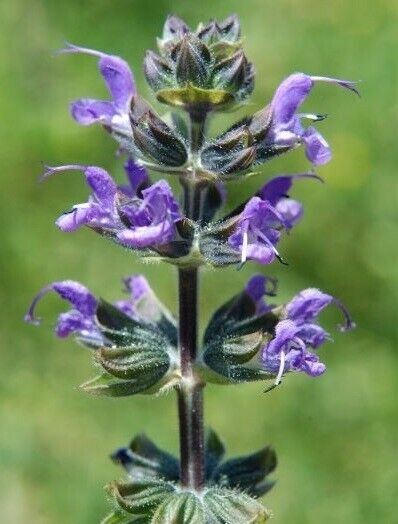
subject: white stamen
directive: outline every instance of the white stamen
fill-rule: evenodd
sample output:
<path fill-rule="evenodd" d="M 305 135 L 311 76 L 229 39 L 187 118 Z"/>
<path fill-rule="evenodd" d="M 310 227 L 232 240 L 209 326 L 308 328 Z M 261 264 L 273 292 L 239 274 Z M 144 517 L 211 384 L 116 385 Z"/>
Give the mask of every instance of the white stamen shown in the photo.
<path fill-rule="evenodd" d="M 246 262 L 247 258 L 248 239 L 248 235 L 247 230 L 243 233 L 243 236 L 242 251 L 241 262 L 242 264 Z"/>
<path fill-rule="evenodd" d="M 323 115 L 311 113 L 300 113 L 296 115 L 300 118 L 304 118 L 315 122 L 323 119 L 326 118 L 326 115 Z"/>
<path fill-rule="evenodd" d="M 278 374 L 275 381 L 275 386 L 278 386 L 281 382 L 284 371 L 285 365 L 285 353 L 282 349 L 280 357 L 280 365 L 279 369 Z"/>

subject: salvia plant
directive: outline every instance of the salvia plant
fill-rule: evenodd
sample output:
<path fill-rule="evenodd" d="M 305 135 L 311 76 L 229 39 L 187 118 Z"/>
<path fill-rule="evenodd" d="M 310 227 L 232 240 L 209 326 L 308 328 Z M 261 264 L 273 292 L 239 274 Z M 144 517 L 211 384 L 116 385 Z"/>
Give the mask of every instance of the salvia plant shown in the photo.
<path fill-rule="evenodd" d="M 173 457 L 144 435 L 135 436 L 129 445 L 116 450 L 111 456 L 126 472 L 126 480 L 112 483 L 106 488 L 115 506 L 103 523 L 221 523 L 232 524 L 265 522 L 271 513 L 257 500 L 275 484 L 269 477 L 278 464 L 274 450 L 269 446 L 243 457 L 225 458 L 225 447 L 215 432 L 203 428 L 203 387 L 208 383 L 231 385 L 262 380 L 267 392 L 293 371 L 316 377 L 326 370 L 316 350 L 331 338 L 317 320 L 322 310 L 332 304 L 340 309 L 344 318 L 343 331 L 354 326 L 343 304 L 332 295 L 310 287 L 299 292 L 286 304 L 276 305 L 269 301 L 276 293 L 276 280 L 258 274 L 249 279 L 246 286 L 217 309 L 206 328 L 201 343 L 197 341 L 198 318 L 197 303 L 199 270 L 204 267 L 240 267 L 250 260 L 265 265 L 283 259 L 277 248 L 281 236 L 293 229 L 304 213 L 302 204 L 289 196 L 296 182 L 316 183 L 319 178 L 314 171 L 278 176 L 269 180 L 251 197 L 225 216 L 218 214 L 226 200 L 226 183 L 241 180 L 257 171 L 261 164 L 301 146 L 313 167 L 328 162 L 332 154 L 326 141 L 313 124 L 326 116 L 318 113 L 299 113 L 301 105 L 318 83 L 332 84 L 357 93 L 354 82 L 298 72 L 287 77 L 277 88 L 270 103 L 212 138 L 206 132 L 210 117 L 243 104 L 254 90 L 255 70 L 243 51 L 239 19 L 234 15 L 221 22 L 211 21 L 192 30 L 180 18 L 169 16 L 157 44 L 158 52 L 147 51 L 144 61 L 144 75 L 157 100 L 170 108 L 162 117 L 137 92 L 133 75 L 123 58 L 69 44 L 60 53 L 88 55 L 95 60 L 110 95 L 106 100 L 83 98 L 71 103 L 71 116 L 82 126 L 98 124 L 118 142 L 118 152 L 125 156 L 126 183 L 118 186 L 109 173 L 99 166 L 73 164 L 46 168 L 44 177 L 71 170 L 81 172 L 90 192 L 86 202 L 78 203 L 55 221 L 60 231 L 71 232 L 85 226 L 121 247 L 133 250 L 144 259 L 168 262 L 178 268 L 178 317 L 164 307 L 142 274 L 124 278 L 125 298 L 112 304 L 98 298 L 82 284 L 71 280 L 52 282 L 35 296 L 25 319 L 36 324 L 35 307 L 44 294 L 55 291 L 71 308 L 59 315 L 54 332 L 61 338 L 71 336 L 90 349 L 100 374 L 81 386 L 91 394 L 121 397 L 142 393 L 154 395 L 173 389 L 178 397 L 180 458 Z M 167 180 L 151 180 L 149 172 L 177 178 L 182 188 L 181 198 L 175 197 Z"/>

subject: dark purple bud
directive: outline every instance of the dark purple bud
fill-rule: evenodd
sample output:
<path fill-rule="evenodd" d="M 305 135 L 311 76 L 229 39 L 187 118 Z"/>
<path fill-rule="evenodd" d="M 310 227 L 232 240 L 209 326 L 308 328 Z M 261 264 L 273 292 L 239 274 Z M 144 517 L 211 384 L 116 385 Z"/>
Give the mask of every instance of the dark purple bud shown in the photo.
<path fill-rule="evenodd" d="M 162 37 L 163 41 L 175 40 L 181 38 L 191 30 L 184 21 L 178 17 L 173 15 L 169 15 L 166 20 L 163 30 L 163 34 Z"/>
<path fill-rule="evenodd" d="M 156 115 L 152 111 L 148 111 L 136 122 L 132 122 L 133 135 L 135 144 L 142 153 L 144 155 L 163 165 L 175 167 L 183 165 L 187 159 L 187 152 L 185 144 L 171 128 Z"/>
<path fill-rule="evenodd" d="M 183 87 L 191 83 L 196 86 L 202 87 L 206 87 L 209 75 L 209 67 L 211 59 L 210 53 L 206 46 L 196 37 L 192 35 L 186 35 L 182 40 L 176 56 L 176 78 L 179 85 Z"/>
<path fill-rule="evenodd" d="M 202 41 L 207 45 L 211 44 L 213 41 L 217 39 L 218 35 L 218 28 L 216 22 L 212 20 L 206 25 L 200 24 L 196 32 L 198 38 Z"/>
<path fill-rule="evenodd" d="M 221 22 L 217 24 L 218 32 L 221 39 L 232 42 L 237 42 L 240 38 L 240 27 L 239 18 L 235 15 L 231 15 Z"/>
<path fill-rule="evenodd" d="M 272 110 L 270 104 L 264 108 L 253 115 L 248 125 L 248 128 L 254 140 L 259 141 L 264 139 L 271 125 L 272 119 Z"/>
<path fill-rule="evenodd" d="M 212 86 L 218 88 L 239 90 L 245 80 L 247 64 L 247 61 L 243 51 L 239 50 L 230 57 L 218 63 L 213 70 L 212 77 Z"/>
<path fill-rule="evenodd" d="M 166 60 L 160 57 L 152 51 L 147 51 L 144 61 L 144 73 L 147 81 L 151 88 L 156 92 L 157 90 L 173 86 L 173 71 Z"/>

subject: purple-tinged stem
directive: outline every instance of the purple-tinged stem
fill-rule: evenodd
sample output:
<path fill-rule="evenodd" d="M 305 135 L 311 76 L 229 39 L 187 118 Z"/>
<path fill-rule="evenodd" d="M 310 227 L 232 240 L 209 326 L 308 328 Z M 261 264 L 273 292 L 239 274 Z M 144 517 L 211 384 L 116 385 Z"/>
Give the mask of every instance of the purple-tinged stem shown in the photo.
<path fill-rule="evenodd" d="M 196 358 L 197 350 L 197 286 L 198 273 L 196 269 L 179 269 L 179 341 L 182 379 L 181 386 L 178 392 L 178 403 L 180 438 L 180 476 L 182 485 L 199 491 L 204 486 L 205 478 L 204 438 L 203 421 L 203 386 L 195 375 L 193 364 Z"/>
<path fill-rule="evenodd" d="M 182 380 L 178 393 L 178 405 L 180 440 L 180 477 L 182 486 L 201 491 L 205 484 L 205 464 L 204 441 L 203 412 L 203 384 L 195 372 L 195 363 L 197 355 L 198 292 L 198 268 L 180 268 L 178 273 L 179 301 L 179 344 Z M 181 179 L 184 191 L 184 211 L 186 216 L 196 222 L 200 223 L 202 211 L 201 201 L 203 186 L 197 178 L 195 170 L 196 156 L 202 146 L 204 139 L 206 116 L 206 112 L 195 114 L 190 113 L 190 142 L 191 156 L 193 160 L 191 171 L 185 179 Z"/>

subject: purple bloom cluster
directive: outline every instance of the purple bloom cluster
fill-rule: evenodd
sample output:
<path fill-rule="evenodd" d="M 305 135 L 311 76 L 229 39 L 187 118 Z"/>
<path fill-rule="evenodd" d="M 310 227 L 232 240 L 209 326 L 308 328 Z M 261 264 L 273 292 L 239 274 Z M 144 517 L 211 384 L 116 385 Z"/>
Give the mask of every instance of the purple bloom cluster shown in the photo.
<path fill-rule="evenodd" d="M 262 187 L 257 195 L 248 201 L 239 217 L 236 229 L 228 240 L 230 246 L 241 253 L 241 261 L 254 260 L 262 264 L 268 264 L 280 257 L 276 247 L 281 235 L 281 230 L 289 230 L 301 219 L 303 212 L 303 207 L 301 203 L 288 197 L 288 192 L 292 186 L 294 180 L 306 177 L 313 178 L 319 178 L 310 173 L 305 173 L 288 176 L 281 176 L 273 178 Z"/>
<path fill-rule="evenodd" d="M 303 119 L 314 121 L 322 120 L 326 115 L 303 113 L 297 113 L 298 109 L 310 93 L 316 82 L 325 82 L 337 84 L 358 94 L 354 82 L 333 78 L 307 75 L 303 73 L 295 73 L 286 78 L 278 87 L 271 102 L 272 121 L 271 131 L 266 138 L 266 145 L 273 146 L 277 145 L 293 147 L 304 144 L 308 160 L 315 165 L 326 164 L 331 158 L 331 151 L 329 145 L 320 133 L 313 127 L 305 128 L 302 124 Z"/>
<path fill-rule="evenodd" d="M 298 109 L 306 99 L 317 82 L 325 82 L 335 84 L 359 94 L 355 82 L 351 81 L 328 77 L 294 73 L 281 82 L 276 90 L 270 105 L 272 122 L 270 128 L 262 142 L 257 146 L 261 149 L 268 150 L 276 147 L 291 148 L 304 144 L 308 160 L 315 165 L 326 164 L 331 158 L 331 151 L 329 145 L 320 133 L 313 127 L 304 127 L 302 121 L 306 119 L 313 122 L 325 119 L 325 115 L 313 113 L 297 113 Z M 108 101 L 86 98 L 80 99 L 71 103 L 71 115 L 80 125 L 90 125 L 94 123 L 100 123 L 106 125 L 115 131 L 131 137 L 131 124 L 129 114 L 131 101 L 136 92 L 133 75 L 127 62 L 118 56 L 110 55 L 91 49 L 68 44 L 60 53 L 82 53 L 98 57 L 98 68 L 106 84 L 112 99 Z"/>
<path fill-rule="evenodd" d="M 88 226 L 103 234 L 109 235 L 122 245 L 130 248 L 139 249 L 166 244 L 175 237 L 175 224 L 181 217 L 179 206 L 173 195 L 169 184 L 162 179 L 150 186 L 146 170 L 130 160 L 124 165 L 129 182 L 128 185 L 118 187 L 110 175 L 102 168 L 91 166 L 68 165 L 48 168 L 44 177 L 67 170 L 77 170 L 83 172 L 87 183 L 92 192 L 87 202 L 75 205 L 72 210 L 61 215 L 56 222 L 57 226 L 64 232 L 72 232 L 84 225 Z"/>
<path fill-rule="evenodd" d="M 345 325 L 341 327 L 342 331 L 352 329 L 354 324 L 343 304 L 334 297 L 317 289 L 310 288 L 302 291 L 284 306 L 281 320 L 276 324 L 274 337 L 263 347 L 261 354 L 262 365 L 265 370 L 277 376 L 276 383 L 279 383 L 284 373 L 291 371 L 300 371 L 312 376 L 318 376 L 324 372 L 326 368 L 314 351 L 330 339 L 330 335 L 318 324 L 318 317 L 322 310 L 333 303 L 342 311 L 345 318 Z M 246 290 L 256 304 L 256 314 L 260 315 L 272 310 L 275 306 L 267 304 L 264 300 L 265 294 L 272 295 L 275 291 L 275 282 L 261 275 L 256 275 L 249 280 Z M 267 282 L 271 282 L 271 289 L 267 290 Z"/>
<path fill-rule="evenodd" d="M 57 337 L 64 338 L 73 335 L 92 346 L 102 346 L 110 344 L 102 332 L 95 316 L 98 303 L 97 299 L 85 286 L 78 282 L 70 280 L 64 281 L 54 282 L 42 288 L 34 298 L 25 317 L 26 321 L 37 325 L 41 322 L 35 315 L 36 306 L 43 296 L 52 291 L 56 293 L 71 305 L 72 309 L 59 315 L 55 329 Z M 144 276 L 137 274 L 124 279 L 125 290 L 130 296 L 126 299 L 117 301 L 114 305 L 124 313 L 137 321 L 155 322 L 163 308 Z M 143 311 L 139 310 L 145 299 L 145 307 Z"/>

